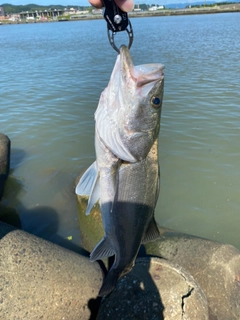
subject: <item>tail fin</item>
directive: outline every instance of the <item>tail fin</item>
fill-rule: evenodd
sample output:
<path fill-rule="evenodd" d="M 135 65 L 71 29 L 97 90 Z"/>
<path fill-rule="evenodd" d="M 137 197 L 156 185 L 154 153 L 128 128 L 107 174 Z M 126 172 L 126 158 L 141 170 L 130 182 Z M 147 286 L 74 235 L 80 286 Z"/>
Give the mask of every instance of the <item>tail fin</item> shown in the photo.
<path fill-rule="evenodd" d="M 100 287 L 99 295 L 100 297 L 105 296 L 111 293 L 115 287 L 119 278 L 120 278 L 120 273 L 115 270 L 110 269 L 110 270 L 104 280 L 101 289 Z"/>

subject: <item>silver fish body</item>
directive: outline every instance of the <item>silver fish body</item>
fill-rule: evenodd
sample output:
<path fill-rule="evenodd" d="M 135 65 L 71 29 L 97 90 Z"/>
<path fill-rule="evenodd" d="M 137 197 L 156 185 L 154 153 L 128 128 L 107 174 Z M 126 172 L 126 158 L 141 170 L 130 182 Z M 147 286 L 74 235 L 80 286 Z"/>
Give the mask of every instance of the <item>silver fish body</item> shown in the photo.
<path fill-rule="evenodd" d="M 141 244 L 155 239 L 160 235 L 154 217 L 154 211 L 158 197 L 159 191 L 158 137 L 160 126 L 160 121 L 163 93 L 163 65 L 159 64 L 145 65 L 134 67 L 128 49 L 122 46 L 110 79 L 108 86 L 102 93 L 95 116 L 95 138 L 96 160 L 89 169 L 85 172 L 76 188 L 76 193 L 80 195 L 89 195 L 87 215 L 95 203 L 100 199 L 100 207 L 105 235 L 91 253 L 89 260 L 93 261 L 115 255 L 115 260 L 104 281 L 99 293 L 100 296 L 109 294 L 114 288 L 119 278 L 130 271 L 133 266 Z"/>

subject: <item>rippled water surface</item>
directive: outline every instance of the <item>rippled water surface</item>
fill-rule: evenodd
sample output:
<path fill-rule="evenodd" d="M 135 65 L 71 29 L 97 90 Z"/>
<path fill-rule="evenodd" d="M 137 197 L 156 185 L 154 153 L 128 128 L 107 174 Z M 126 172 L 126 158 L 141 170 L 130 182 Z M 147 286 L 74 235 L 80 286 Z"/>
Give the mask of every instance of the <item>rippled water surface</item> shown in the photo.
<path fill-rule="evenodd" d="M 76 199 L 74 193 L 74 181 L 79 174 L 94 161 L 94 114 L 100 94 L 108 82 L 116 57 L 107 40 L 106 25 L 103 20 L 0 26 L 0 131 L 8 135 L 12 142 L 11 173 L 5 189 L 2 205 L 8 208 L 15 208 L 20 217 L 24 229 L 56 242 L 71 235 L 75 244 L 79 244 Z M 132 19 L 135 39 L 131 52 L 135 64 L 158 62 L 165 64 L 165 90 L 160 137 L 161 190 L 156 210 L 156 218 L 160 225 L 192 234 L 229 243 L 240 248 L 240 70 L 239 13 Z M 117 35 L 117 41 L 126 41 L 125 35 Z"/>

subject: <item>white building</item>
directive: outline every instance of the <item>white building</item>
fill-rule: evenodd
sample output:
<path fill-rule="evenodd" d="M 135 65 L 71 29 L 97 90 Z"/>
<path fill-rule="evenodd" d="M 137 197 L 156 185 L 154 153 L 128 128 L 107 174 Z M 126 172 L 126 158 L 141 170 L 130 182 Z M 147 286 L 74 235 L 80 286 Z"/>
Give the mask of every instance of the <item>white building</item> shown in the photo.
<path fill-rule="evenodd" d="M 153 6 L 148 9 L 150 11 L 154 11 L 162 9 L 164 9 L 164 6 L 160 5 L 162 6 L 159 6 L 155 5 L 157 6 Z"/>

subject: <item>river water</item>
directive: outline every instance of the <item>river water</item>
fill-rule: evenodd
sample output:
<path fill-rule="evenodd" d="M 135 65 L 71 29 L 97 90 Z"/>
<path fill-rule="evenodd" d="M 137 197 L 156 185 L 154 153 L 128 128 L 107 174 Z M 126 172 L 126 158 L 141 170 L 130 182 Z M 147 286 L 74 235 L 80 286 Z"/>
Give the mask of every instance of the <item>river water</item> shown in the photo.
<path fill-rule="evenodd" d="M 107 84 L 116 58 L 116 53 L 109 45 L 106 32 L 106 23 L 102 20 L 0 26 L 0 131 L 8 135 L 12 142 L 11 173 L 7 182 L 1 208 L 14 208 L 20 217 L 23 229 L 61 244 L 70 235 L 75 246 L 80 243 L 74 183 L 78 175 L 94 161 L 94 114 L 100 94 Z M 240 249 L 240 68 L 239 13 L 147 18 L 134 18 L 132 22 L 135 37 L 131 52 L 135 64 L 159 62 L 165 64 L 165 89 L 160 136 L 161 191 L 156 210 L 156 219 L 161 226 L 234 245 Z M 117 35 L 117 42 L 127 42 L 126 34 Z"/>

